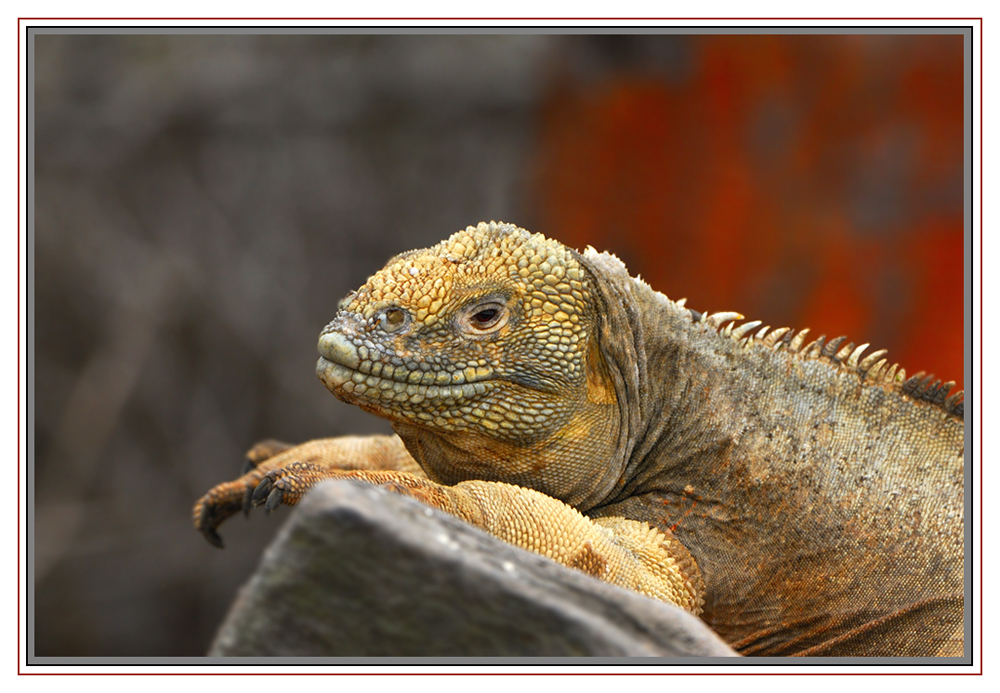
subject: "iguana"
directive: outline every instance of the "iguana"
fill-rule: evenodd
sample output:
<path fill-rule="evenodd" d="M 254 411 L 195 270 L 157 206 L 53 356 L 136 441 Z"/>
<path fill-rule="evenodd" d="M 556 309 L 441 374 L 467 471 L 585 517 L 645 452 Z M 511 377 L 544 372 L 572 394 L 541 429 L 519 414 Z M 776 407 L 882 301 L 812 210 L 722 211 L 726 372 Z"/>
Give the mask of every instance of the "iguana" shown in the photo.
<path fill-rule="evenodd" d="M 254 505 L 294 504 L 317 481 L 337 476 L 379 484 L 460 517 L 496 536 L 607 581 L 692 610 L 739 652 L 747 655 L 962 656 L 964 632 L 964 440 L 962 392 L 921 373 L 907 379 L 902 369 L 842 338 L 806 342 L 807 330 L 770 329 L 732 312 L 702 314 L 653 290 L 612 255 L 571 250 L 558 242 L 505 223 L 480 223 L 430 248 L 401 254 L 345 299 L 319 339 L 318 377 L 335 396 L 391 421 L 396 435 L 322 439 L 294 447 L 268 442 L 252 450 L 247 474 L 213 489 L 194 506 L 195 524 L 213 544 L 222 545 L 215 528 L 228 516 Z"/>

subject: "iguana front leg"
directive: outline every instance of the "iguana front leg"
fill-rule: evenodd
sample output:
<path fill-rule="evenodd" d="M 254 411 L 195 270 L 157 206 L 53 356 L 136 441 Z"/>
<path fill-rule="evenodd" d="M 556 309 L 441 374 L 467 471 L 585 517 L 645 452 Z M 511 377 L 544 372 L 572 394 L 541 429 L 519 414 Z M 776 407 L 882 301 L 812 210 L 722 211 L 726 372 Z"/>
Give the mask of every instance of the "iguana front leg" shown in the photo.
<path fill-rule="evenodd" d="M 195 505 L 195 523 L 210 541 L 219 540 L 215 529 L 224 518 L 242 509 L 250 487 L 250 503 L 273 509 L 281 504 L 296 505 L 310 487 L 326 479 L 348 479 L 381 486 L 395 493 L 408 496 L 460 518 L 509 543 L 546 556 L 563 565 L 580 570 L 605 581 L 677 605 L 696 614 L 700 612 L 703 590 L 700 572 L 687 550 L 675 539 L 643 523 L 616 517 L 589 519 L 565 503 L 536 491 L 505 483 L 473 480 L 446 487 L 409 471 L 375 468 L 379 464 L 395 461 L 384 441 L 356 437 L 349 444 L 339 445 L 336 438 L 288 449 L 265 461 L 238 480 L 215 487 Z M 360 454 L 353 462 L 354 469 L 342 469 L 328 463 L 353 445 Z M 323 454 L 308 459 L 300 452 L 315 444 Z"/>
<path fill-rule="evenodd" d="M 347 436 L 314 440 L 297 446 L 272 440 L 262 441 L 248 451 L 243 477 L 217 485 L 197 501 L 193 509 L 194 525 L 212 545 L 222 548 L 223 542 L 217 531 L 218 526 L 229 517 L 240 512 L 249 512 L 252 506 L 252 494 L 269 471 L 287 468 L 295 463 L 303 473 L 307 466 L 322 478 L 323 471 L 344 470 L 394 470 L 424 477 L 423 472 L 407 451 L 397 436 L 376 435 L 372 436 Z"/>

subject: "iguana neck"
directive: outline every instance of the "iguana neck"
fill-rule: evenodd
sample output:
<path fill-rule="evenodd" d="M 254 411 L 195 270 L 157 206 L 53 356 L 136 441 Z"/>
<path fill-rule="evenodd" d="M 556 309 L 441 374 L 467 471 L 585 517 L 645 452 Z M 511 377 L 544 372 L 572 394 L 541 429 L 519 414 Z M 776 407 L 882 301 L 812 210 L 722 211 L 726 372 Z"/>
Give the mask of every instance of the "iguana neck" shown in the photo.
<path fill-rule="evenodd" d="M 691 311 L 659 294 L 641 282 L 628 277 L 627 295 L 621 297 L 629 303 L 628 332 L 616 327 L 611 330 L 617 344 L 610 347 L 614 360 L 630 361 L 629 366 L 621 368 L 619 397 L 629 431 L 620 438 L 619 455 L 624 458 L 622 477 L 609 502 L 663 487 L 665 482 L 678 493 L 691 486 L 703 487 L 713 481 L 714 472 L 698 462 L 706 457 L 718 457 L 740 436 L 741 421 L 739 387 L 732 377 L 732 363 L 716 350 L 719 337 L 712 326 L 699 324 L 693 319 Z"/>
<path fill-rule="evenodd" d="M 714 356 L 705 327 L 694 324 L 692 312 L 629 275 L 624 265 L 614 256 L 589 251 L 581 257 L 598 287 L 600 322 L 597 336 L 616 391 L 619 409 L 620 433 L 613 465 L 622 470 L 616 487 L 605 497 L 603 505 L 649 490 L 662 488 L 665 479 L 675 479 L 679 490 L 693 483 L 707 481 L 710 472 L 690 462 L 726 446 L 736 433 L 738 425 L 729 414 L 733 398 L 726 376 L 726 365 Z"/>

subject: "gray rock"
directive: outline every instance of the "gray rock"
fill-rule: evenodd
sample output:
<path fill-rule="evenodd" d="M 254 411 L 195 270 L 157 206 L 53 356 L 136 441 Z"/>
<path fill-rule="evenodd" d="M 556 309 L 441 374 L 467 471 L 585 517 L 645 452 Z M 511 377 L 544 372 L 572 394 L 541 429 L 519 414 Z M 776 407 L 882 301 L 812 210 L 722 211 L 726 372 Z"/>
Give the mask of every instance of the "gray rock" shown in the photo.
<path fill-rule="evenodd" d="M 609 585 L 502 542 L 473 527 L 419 503 L 377 488 L 348 482 L 326 482 L 309 493 L 264 556 L 257 571 L 237 597 L 211 648 L 211 656 L 279 656 L 286 657 L 349 656 L 439 657 L 730 656 L 736 654 L 698 619 L 679 609 Z"/>

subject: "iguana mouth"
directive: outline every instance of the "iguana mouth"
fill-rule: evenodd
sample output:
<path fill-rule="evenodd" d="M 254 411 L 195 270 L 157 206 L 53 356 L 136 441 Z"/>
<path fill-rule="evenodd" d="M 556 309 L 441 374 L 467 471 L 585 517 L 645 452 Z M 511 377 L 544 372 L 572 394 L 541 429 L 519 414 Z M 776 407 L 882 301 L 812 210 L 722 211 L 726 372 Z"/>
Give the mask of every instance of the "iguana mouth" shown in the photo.
<path fill-rule="evenodd" d="M 338 331 L 328 331 L 320 336 L 318 347 L 321 357 L 317 364 L 317 374 L 326 387 L 336 394 L 344 392 L 370 399 L 404 402 L 417 404 L 426 399 L 464 399 L 486 394 L 494 377 L 492 368 L 468 368 L 464 370 L 425 370 L 408 366 L 404 360 L 397 358 L 398 365 L 369 358 L 371 350 L 367 349 L 361 339 L 352 340 Z"/>

